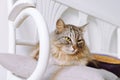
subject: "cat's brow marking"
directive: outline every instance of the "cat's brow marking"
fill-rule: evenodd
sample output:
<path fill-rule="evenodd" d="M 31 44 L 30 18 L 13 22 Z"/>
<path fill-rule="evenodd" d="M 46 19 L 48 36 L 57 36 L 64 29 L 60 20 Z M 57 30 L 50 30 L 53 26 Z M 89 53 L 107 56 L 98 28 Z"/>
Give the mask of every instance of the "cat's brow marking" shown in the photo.
<path fill-rule="evenodd" d="M 70 26 L 70 38 L 72 35 L 72 26 Z"/>
<path fill-rule="evenodd" d="M 73 28 L 74 34 L 75 39 L 77 39 L 77 38 L 79 34 L 78 30 L 75 28 Z"/>
<path fill-rule="evenodd" d="M 75 35 L 75 30 L 73 26 L 71 26 L 72 28 L 72 32 L 74 38 L 76 34 Z"/>

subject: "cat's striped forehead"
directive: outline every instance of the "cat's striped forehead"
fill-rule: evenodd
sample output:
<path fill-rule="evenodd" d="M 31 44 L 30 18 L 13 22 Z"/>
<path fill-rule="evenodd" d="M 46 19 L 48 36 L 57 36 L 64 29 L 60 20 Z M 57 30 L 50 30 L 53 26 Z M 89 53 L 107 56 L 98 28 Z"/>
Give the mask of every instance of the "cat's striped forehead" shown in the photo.
<path fill-rule="evenodd" d="M 73 37 L 77 38 L 82 37 L 82 32 L 80 28 L 73 25 L 66 25 L 65 30 L 64 29 L 63 34 L 69 36 L 69 37 Z"/>

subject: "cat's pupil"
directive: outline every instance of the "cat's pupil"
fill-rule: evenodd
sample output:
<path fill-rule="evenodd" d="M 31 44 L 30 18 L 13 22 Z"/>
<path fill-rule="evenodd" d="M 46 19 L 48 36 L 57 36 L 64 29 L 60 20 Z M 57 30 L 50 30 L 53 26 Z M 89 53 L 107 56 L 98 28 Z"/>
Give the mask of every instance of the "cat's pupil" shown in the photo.
<path fill-rule="evenodd" d="M 65 37 L 65 40 L 69 42 L 72 40 L 68 37 Z"/>

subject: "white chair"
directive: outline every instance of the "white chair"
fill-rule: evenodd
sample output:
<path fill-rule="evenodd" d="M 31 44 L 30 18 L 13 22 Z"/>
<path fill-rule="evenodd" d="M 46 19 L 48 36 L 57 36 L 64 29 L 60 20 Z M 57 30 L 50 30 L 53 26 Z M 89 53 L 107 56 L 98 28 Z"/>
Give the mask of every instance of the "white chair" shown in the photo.
<path fill-rule="evenodd" d="M 10 36 L 11 36 L 9 40 L 10 40 L 10 44 L 9 49 L 10 53 L 16 53 L 16 45 L 21 45 L 34 46 L 38 43 L 36 42 L 30 42 L 23 40 L 17 40 L 16 37 L 16 27 L 19 28 L 20 24 L 27 18 L 30 16 L 30 18 L 31 16 L 36 25 L 38 30 L 39 40 L 40 46 L 45 46 L 40 48 L 42 48 L 40 52 L 40 53 L 44 53 L 45 54 L 41 54 L 41 59 L 44 58 L 42 59 L 44 60 L 39 60 L 37 64 L 39 64 L 40 62 L 41 65 L 37 66 L 35 70 L 32 74 L 34 76 L 32 76 L 27 80 L 31 80 L 35 79 L 38 80 L 39 77 L 39 79 L 41 78 L 36 75 L 38 75 L 42 77 L 42 76 L 46 69 L 48 59 L 49 53 L 49 36 L 46 24 L 42 16 L 35 7 L 35 6 L 34 2 L 30 1 L 19 1 L 14 5 L 9 17 L 10 20 L 13 21 L 13 25 L 11 29 L 10 30 Z M 12 79 L 8 77 L 8 80 L 10 79 Z M 44 66 L 41 66 L 42 64 Z M 16 78 L 12 78 L 15 79 L 16 80 Z M 41 41 L 43 42 L 40 42 Z M 42 70 L 39 70 L 40 69 Z M 35 77 L 36 76 L 38 77 Z"/>
<path fill-rule="evenodd" d="M 118 15 L 120 12 L 114 5 L 110 5 L 105 2 L 104 0 L 100 0 L 96 2 L 95 0 L 91 1 L 92 2 L 85 0 L 76 0 L 78 1 L 70 0 L 36 0 L 38 1 L 32 0 L 25 0 L 27 1 L 22 0 L 18 0 L 13 6 L 11 11 L 9 15 L 9 21 L 10 19 L 13 23 L 11 24 L 10 22 L 10 44 L 9 49 L 10 53 L 16 53 L 18 49 L 17 50 L 16 45 L 23 45 L 32 46 L 34 47 L 38 42 L 39 41 L 41 47 L 40 48 L 40 56 L 42 56 L 42 59 L 39 59 L 38 62 L 37 66 L 35 70 L 32 74 L 27 80 L 40 80 L 46 68 L 49 54 L 49 38 L 48 34 L 50 33 L 54 30 L 57 19 L 62 18 L 66 23 L 73 24 L 78 26 L 86 24 L 88 21 L 89 23 L 89 25 L 87 30 L 85 34 L 85 38 L 88 45 L 91 51 L 92 52 L 97 53 L 108 54 L 113 56 L 120 57 L 120 38 L 119 33 L 120 35 L 120 28 L 119 30 L 120 22 L 119 24 L 120 18 L 120 16 Z M 36 39 L 35 41 L 28 41 L 21 39 L 16 39 L 16 26 L 18 29 L 19 27 L 23 22 L 23 21 L 29 17 L 30 16 L 31 16 L 35 22 L 36 25 L 38 30 L 39 39 L 37 40 L 37 36 L 33 37 Z M 120 8 L 119 3 L 119 1 L 117 1 L 111 0 L 110 4 L 115 3 L 116 6 Z M 10 76 L 15 77 L 13 74 L 9 73 L 8 78 L 9 76 L 8 80 L 10 80 Z M 11 79 L 14 80 L 20 80 L 22 79 L 16 78 Z M 48 27 L 49 32 L 49 33 L 48 33 L 47 29 Z M 14 24 L 14 27 L 11 25 Z M 17 34 L 17 35 L 21 35 L 22 34 Z M 36 32 L 35 35 L 37 35 Z"/>

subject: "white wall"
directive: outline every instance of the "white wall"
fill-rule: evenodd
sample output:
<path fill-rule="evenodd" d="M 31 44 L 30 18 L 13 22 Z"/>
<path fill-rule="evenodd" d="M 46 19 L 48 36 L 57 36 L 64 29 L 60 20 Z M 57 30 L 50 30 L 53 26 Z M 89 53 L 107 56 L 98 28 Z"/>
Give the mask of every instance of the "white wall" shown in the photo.
<path fill-rule="evenodd" d="M 8 52 L 8 26 L 7 13 L 7 0 L 0 0 L 0 53 L 4 53 Z M 4 68 L 0 66 L 0 80 L 6 80 L 6 70 Z"/>

